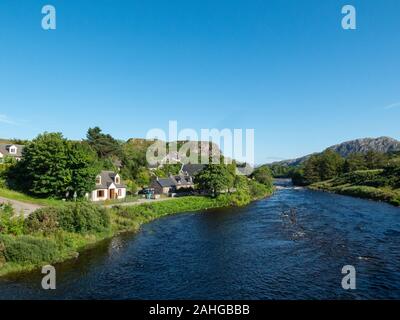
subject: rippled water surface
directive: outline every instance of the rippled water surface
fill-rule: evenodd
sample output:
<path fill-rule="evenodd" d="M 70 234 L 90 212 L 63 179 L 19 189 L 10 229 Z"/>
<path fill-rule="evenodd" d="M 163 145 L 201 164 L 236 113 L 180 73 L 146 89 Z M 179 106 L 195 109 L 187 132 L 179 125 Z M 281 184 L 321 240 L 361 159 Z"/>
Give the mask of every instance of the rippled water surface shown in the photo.
<path fill-rule="evenodd" d="M 41 289 L 41 276 L 40 271 L 0 280 L 0 299 L 7 299 L 178 299 L 384 299 L 400 298 L 400 209 L 381 203 L 301 189 L 285 188 L 278 191 L 272 198 L 257 202 L 240 209 L 226 209 L 180 214 L 162 218 L 144 226 L 139 234 L 119 236 L 81 254 L 79 259 L 57 265 L 57 290 L 48 292 Z M 357 290 L 350 292 L 341 289 L 342 265 L 355 265 L 357 272 Z"/>

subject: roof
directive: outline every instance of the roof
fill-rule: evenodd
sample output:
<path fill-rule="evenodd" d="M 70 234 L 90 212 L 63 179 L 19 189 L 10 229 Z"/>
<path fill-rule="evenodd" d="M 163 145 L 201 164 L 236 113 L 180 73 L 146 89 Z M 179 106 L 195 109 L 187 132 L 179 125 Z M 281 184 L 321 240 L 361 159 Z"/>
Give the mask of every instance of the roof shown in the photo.
<path fill-rule="evenodd" d="M 203 164 L 186 164 L 182 167 L 181 171 L 188 174 L 188 175 L 193 176 L 194 176 L 204 169 L 204 167 L 207 165 Z"/>
<path fill-rule="evenodd" d="M 185 186 L 193 185 L 192 177 L 187 175 L 177 175 L 175 176 L 171 176 L 167 178 L 159 178 L 155 181 L 162 187 L 167 187 L 182 186 L 187 185 Z"/>
<path fill-rule="evenodd" d="M 113 184 L 118 188 L 126 188 L 126 185 L 122 184 L 123 183 L 117 184 L 115 182 L 115 178 L 118 174 L 119 177 L 119 174 L 112 171 L 101 171 L 99 175 L 97 175 L 101 177 L 101 184 L 97 185 L 96 183 L 95 189 L 107 189 Z M 120 177 L 120 181 L 121 183 L 121 179 Z"/>
<path fill-rule="evenodd" d="M 0 144 L 0 153 L 4 155 L 4 156 L 21 157 L 22 157 L 22 152 L 24 148 L 24 146 L 23 145 L 13 144 Z M 17 149 L 17 153 L 15 154 L 11 154 L 10 155 L 9 150 L 11 146 L 15 146 Z"/>
<path fill-rule="evenodd" d="M 165 187 L 172 187 L 176 185 L 175 181 L 173 179 L 169 178 L 160 178 L 157 180 L 156 181 L 160 186 L 164 188 Z"/>

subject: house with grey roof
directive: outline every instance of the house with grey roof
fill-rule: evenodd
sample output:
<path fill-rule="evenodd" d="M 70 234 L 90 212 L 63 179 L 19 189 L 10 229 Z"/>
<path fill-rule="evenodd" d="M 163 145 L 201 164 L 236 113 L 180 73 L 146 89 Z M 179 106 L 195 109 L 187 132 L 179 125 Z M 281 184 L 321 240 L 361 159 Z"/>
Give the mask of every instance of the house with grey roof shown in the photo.
<path fill-rule="evenodd" d="M 181 169 L 181 173 L 194 177 L 206 167 L 206 164 L 184 164 Z"/>
<path fill-rule="evenodd" d="M 91 193 L 87 195 L 90 200 L 95 202 L 116 199 L 123 199 L 126 197 L 126 193 L 127 187 L 122 182 L 121 178 L 119 174 L 112 171 L 101 171 L 99 175 L 97 175 L 96 180 L 95 189 Z"/>
<path fill-rule="evenodd" d="M 23 145 L 11 144 L 0 144 L 0 163 L 3 163 L 5 158 L 8 157 L 14 158 L 14 159 L 18 160 L 18 161 L 22 159 L 22 154 L 24 147 Z"/>
<path fill-rule="evenodd" d="M 177 192 L 195 188 L 194 185 L 193 177 L 189 175 L 183 174 L 177 175 L 171 175 L 167 178 L 160 178 L 156 177 L 151 184 L 151 188 L 154 188 L 155 194 L 161 194 L 170 195 Z"/>

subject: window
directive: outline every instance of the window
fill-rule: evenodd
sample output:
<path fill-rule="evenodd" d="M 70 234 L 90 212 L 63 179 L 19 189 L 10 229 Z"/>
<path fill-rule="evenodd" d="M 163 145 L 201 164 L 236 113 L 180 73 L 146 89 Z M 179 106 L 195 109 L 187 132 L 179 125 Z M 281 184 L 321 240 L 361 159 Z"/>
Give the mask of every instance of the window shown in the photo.
<path fill-rule="evenodd" d="M 118 189 L 118 196 L 121 197 L 122 195 L 122 189 Z"/>
<path fill-rule="evenodd" d="M 118 176 L 115 177 L 115 182 L 116 184 L 120 184 L 120 177 Z"/>
<path fill-rule="evenodd" d="M 98 190 L 97 193 L 97 198 L 103 198 L 104 196 L 104 190 Z"/>
<path fill-rule="evenodd" d="M 101 176 L 97 176 L 96 179 L 96 185 L 100 185 L 101 183 Z"/>
<path fill-rule="evenodd" d="M 17 149 L 15 147 L 11 147 L 9 150 L 9 153 L 12 154 L 16 154 L 17 153 Z"/>

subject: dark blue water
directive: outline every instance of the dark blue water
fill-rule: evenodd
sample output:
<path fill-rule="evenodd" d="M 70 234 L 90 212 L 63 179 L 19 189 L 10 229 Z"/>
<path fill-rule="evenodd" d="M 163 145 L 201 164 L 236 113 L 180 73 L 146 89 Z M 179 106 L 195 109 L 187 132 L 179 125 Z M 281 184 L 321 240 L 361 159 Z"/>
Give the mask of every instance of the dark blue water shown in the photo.
<path fill-rule="evenodd" d="M 57 289 L 51 292 L 40 289 L 41 277 L 40 271 L 0 280 L 0 298 L 5 299 L 185 299 L 400 299 L 400 209 L 385 204 L 325 193 L 290 188 L 277 191 L 272 198 L 254 203 L 245 208 L 206 211 L 201 213 L 186 213 L 163 218 L 146 225 L 138 234 L 119 236 L 84 253 L 78 259 L 57 265 Z M 349 292 L 342 289 L 341 284 L 342 277 L 341 270 L 344 265 L 354 265 L 357 272 L 357 290 Z"/>

